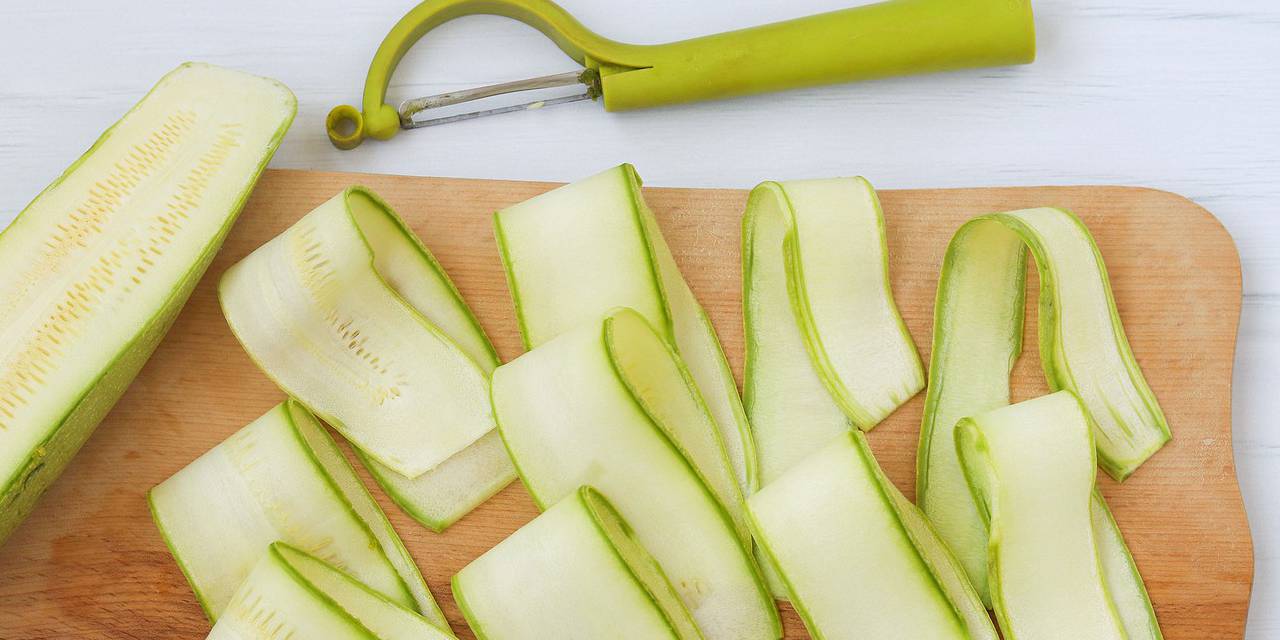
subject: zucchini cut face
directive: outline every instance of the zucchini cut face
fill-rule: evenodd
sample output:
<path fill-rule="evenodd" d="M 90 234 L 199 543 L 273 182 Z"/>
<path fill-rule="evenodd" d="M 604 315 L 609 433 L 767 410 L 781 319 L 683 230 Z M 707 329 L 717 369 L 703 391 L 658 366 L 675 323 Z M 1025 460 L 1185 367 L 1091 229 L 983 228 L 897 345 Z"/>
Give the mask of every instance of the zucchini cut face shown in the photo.
<path fill-rule="evenodd" d="M 750 518 L 760 546 L 778 570 L 793 603 L 813 637 L 830 640 L 868 638 L 996 640 L 997 636 L 983 605 L 959 566 L 916 508 L 885 478 L 860 431 L 846 431 L 748 499 Z"/>
<path fill-rule="evenodd" d="M 288 400 L 247 426 L 150 491 L 152 517 L 210 620 L 218 620 L 235 592 L 272 542 L 281 541 L 317 556 L 403 606 L 415 608 L 440 627 L 448 628 L 416 566 L 372 497 L 364 489 L 336 445 L 317 421 L 298 403 Z"/>
<path fill-rule="evenodd" d="M 208 65 L 186 64 L 171 72 L 0 233 L 0 543 L 6 539 L 124 391 L 160 341 L 208 265 L 292 121 L 297 102 L 287 88 L 274 81 Z"/>
<path fill-rule="evenodd" d="M 330 200 L 226 272 L 219 291 L 226 319 L 248 353 L 271 378 L 350 439 L 374 478 L 408 514 L 438 532 L 512 481 L 516 475 L 494 429 L 488 398 L 488 376 L 498 364 L 497 354 L 438 262 L 391 208 L 366 189 L 355 187 Z"/>
<path fill-rule="evenodd" d="M 587 324 L 559 336 L 495 370 L 493 381 L 493 401 L 501 435 L 526 487 L 540 507 L 547 508 L 587 484 L 600 489 L 630 524 L 637 539 L 659 563 L 707 639 L 778 639 L 781 630 L 777 612 L 745 544 L 723 505 L 684 452 L 697 453 L 695 446 L 685 445 L 655 421 L 655 416 L 676 415 L 644 406 L 632 392 L 640 378 L 623 381 L 613 354 L 622 344 L 617 326 L 608 322 Z M 635 311 L 623 311 L 640 324 L 644 322 Z"/>
<path fill-rule="evenodd" d="M 591 640 L 602 638 L 646 640 L 665 638 L 673 640 L 700 640 L 702 636 L 686 608 L 654 559 L 635 539 L 630 528 L 603 495 L 588 487 L 581 487 L 464 568 L 451 580 L 456 600 L 477 636 L 489 640 L 541 640 L 546 638 Z"/>
<path fill-rule="evenodd" d="M 389 599 L 324 561 L 287 544 L 277 542 L 271 544 L 233 596 L 227 608 L 207 637 L 211 640 L 275 640 L 285 638 L 322 638 L 336 640 L 449 640 L 455 637 L 438 629 L 417 613 Z"/>
<path fill-rule="evenodd" d="M 757 484 L 754 448 L 735 382 L 716 335 L 706 315 L 681 274 L 652 212 L 643 201 L 640 179 L 631 165 L 624 164 L 573 184 L 567 185 L 497 212 L 494 227 L 525 345 L 531 349 L 583 324 L 597 324 L 616 307 L 630 307 L 642 315 L 681 356 L 714 419 L 740 489 L 746 493 Z"/>
<path fill-rule="evenodd" d="M 953 237 L 944 260 L 936 300 L 932 355 L 917 464 L 917 501 L 964 566 L 986 602 L 986 533 L 955 454 L 954 425 L 962 418 L 1005 406 L 1010 403 L 1009 374 L 1021 350 L 1027 252 L 1033 253 L 1040 278 L 1039 311 L 1040 355 L 1050 390 L 1070 390 L 1081 399 L 1093 424 L 1099 467 L 1120 481 L 1171 439 L 1166 419 L 1135 361 L 1116 310 L 1102 258 L 1086 228 L 1072 213 L 1061 209 L 1041 208 L 980 216 L 963 225 Z"/>
<path fill-rule="evenodd" d="M 962 467 L 990 533 L 988 545 L 989 589 L 1002 630 L 1007 640 L 1070 637 L 1085 640 L 1122 640 L 1129 637 L 1108 588 L 1094 523 L 1096 467 L 1094 445 L 1089 420 L 1075 396 L 1067 390 L 962 419 L 956 426 L 956 445 Z"/>

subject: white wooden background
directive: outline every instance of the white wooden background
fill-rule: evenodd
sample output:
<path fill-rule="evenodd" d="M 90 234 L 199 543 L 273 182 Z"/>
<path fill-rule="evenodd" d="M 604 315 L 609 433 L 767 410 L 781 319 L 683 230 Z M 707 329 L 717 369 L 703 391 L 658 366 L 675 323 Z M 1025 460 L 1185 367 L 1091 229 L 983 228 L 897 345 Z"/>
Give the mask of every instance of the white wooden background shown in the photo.
<path fill-rule="evenodd" d="M 1235 448 L 1256 545 L 1256 580 L 1248 637 L 1280 638 L 1280 466 L 1280 41 L 1280 3 L 1272 0 L 1035 0 L 1041 56 L 1033 66 L 874 82 L 625 114 L 607 114 L 597 104 L 583 103 L 402 134 L 390 143 L 369 142 L 352 153 L 332 149 L 321 127 L 324 116 L 335 103 L 357 103 L 368 63 L 383 34 L 415 0 L 6 0 L 0 3 L 0 223 L 1 227 L 166 71 L 183 60 L 203 60 L 279 78 L 301 99 L 298 118 L 272 166 L 446 176 L 571 180 L 624 160 L 635 164 L 650 185 L 748 187 L 763 179 L 862 173 L 880 188 L 1105 183 L 1153 186 L 1185 194 L 1215 212 L 1233 234 L 1243 259 L 1245 300 L 1235 378 Z M 428 36 L 402 63 L 390 95 L 401 98 L 572 69 L 574 65 L 534 30 L 499 18 L 475 17 L 449 24 Z M 652 44 L 849 6 L 858 0 L 562 0 L 586 25 L 616 39 Z"/>

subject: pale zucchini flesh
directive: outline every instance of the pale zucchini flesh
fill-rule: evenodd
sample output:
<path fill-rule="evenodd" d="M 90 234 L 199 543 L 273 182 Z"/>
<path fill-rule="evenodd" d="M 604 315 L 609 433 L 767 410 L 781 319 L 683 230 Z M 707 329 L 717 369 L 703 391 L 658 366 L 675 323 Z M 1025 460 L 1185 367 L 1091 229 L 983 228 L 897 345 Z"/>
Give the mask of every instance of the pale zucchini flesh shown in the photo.
<path fill-rule="evenodd" d="M 545 509 L 584 485 L 597 487 L 629 522 L 638 541 L 653 554 L 707 639 L 777 639 L 781 632 L 778 614 L 744 543 L 727 512 L 667 431 L 656 425 L 618 377 L 606 343 L 605 323 L 592 323 L 569 331 L 497 369 L 493 379 L 493 401 L 500 432 L 522 479 L 536 502 Z"/>
<path fill-rule="evenodd" d="M 417 613 L 391 600 L 326 562 L 287 544 L 277 542 L 271 544 L 233 596 L 226 610 L 207 637 L 212 640 L 286 640 L 294 638 L 323 638 L 329 640 L 447 640 L 454 636 L 437 628 Z"/>
<path fill-rule="evenodd" d="M 863 178 L 830 179 L 764 183 L 752 190 L 744 220 L 744 287 L 751 300 L 745 309 L 779 316 L 747 319 L 748 343 L 754 349 L 792 349 L 797 332 L 815 370 L 837 405 L 854 425 L 868 431 L 924 387 L 923 366 L 894 302 L 888 275 L 888 253 L 882 212 L 873 187 Z M 774 398 L 781 394 L 762 387 L 787 383 L 765 367 L 752 367 L 749 371 L 768 380 L 755 382 L 753 391 Z M 817 429 L 811 438 L 800 425 L 789 425 L 809 452 L 825 444 L 826 429 Z M 791 310 L 790 327 L 765 326 L 760 320 L 788 323 L 782 308 Z M 749 414 L 753 429 L 779 429 L 777 424 L 760 424 Z M 779 333 L 786 346 L 764 346 Z M 762 460 L 773 456 L 757 442 Z"/>
<path fill-rule="evenodd" d="M 696 640 L 702 638 L 689 613 L 655 560 L 635 539 L 628 525 L 602 495 L 586 486 L 571 494 L 462 569 L 452 580 L 454 595 L 468 622 L 478 637 L 488 640 L 594 640 L 598 638 Z"/>
<path fill-rule="evenodd" d="M 300 404 L 290 401 L 276 407 L 151 490 L 149 500 L 154 521 L 208 616 L 214 621 L 221 616 L 233 594 L 271 543 L 280 540 L 316 555 L 402 605 L 419 610 L 435 624 L 444 625 L 444 619 L 402 543 L 326 432 Z"/>
<path fill-rule="evenodd" d="M 763 185 L 753 190 L 743 222 L 743 294 L 745 342 L 743 401 L 752 429 L 758 460 L 760 484 L 765 487 L 793 465 L 851 428 L 850 420 L 834 401 L 809 355 L 804 336 L 791 303 L 790 285 L 784 249 L 790 232 L 784 195 L 773 193 L 773 188 Z"/>
<path fill-rule="evenodd" d="M 635 169 L 625 164 L 499 211 L 495 216 L 495 231 L 526 347 L 535 347 L 579 325 L 598 322 L 616 307 L 630 307 L 645 317 L 679 353 L 696 383 L 715 421 L 740 489 L 745 492 L 756 486 L 755 452 L 737 388 L 718 339 L 706 315 L 681 274 L 655 218 L 644 201 Z"/>
<path fill-rule="evenodd" d="M 987 600 L 985 552 L 986 534 L 956 458 L 952 429 L 959 419 L 1010 404 L 1009 373 L 1021 350 L 1027 250 L 1035 256 L 1040 279 L 1040 352 L 1049 388 L 1072 390 L 1082 399 L 1094 423 L 1099 465 L 1118 480 L 1125 477 L 1170 439 L 1169 426 L 1134 359 L 1115 308 L 1101 256 L 1083 224 L 1067 210 L 1044 208 L 981 216 L 965 224 L 952 239 L 943 264 L 936 302 L 932 355 L 917 465 L 917 502 L 966 568 L 974 584 Z"/>
<path fill-rule="evenodd" d="M 501 362 L 490 341 L 442 266 L 406 224 L 385 203 L 376 216 L 368 209 L 360 219 L 360 230 L 375 250 L 375 267 L 386 283 L 410 305 L 456 343 L 459 349 L 474 361 L 487 379 Z M 410 479 L 379 463 L 358 449 L 357 453 L 372 475 L 398 506 L 420 523 L 439 533 L 514 480 L 516 474 L 495 427 L 468 447 L 418 477 Z"/>
<path fill-rule="evenodd" d="M 471 444 L 493 428 L 484 372 L 460 347 L 391 288 L 376 267 L 379 247 L 372 245 L 362 220 L 385 218 L 389 209 L 367 190 L 351 188 L 322 205 L 232 267 L 223 276 L 218 293 L 230 328 L 257 364 L 289 394 L 299 399 L 371 458 L 410 479 L 418 477 Z"/>
<path fill-rule="evenodd" d="M 1088 418 L 1076 397 L 1067 390 L 962 419 L 956 427 L 956 445 L 962 467 L 989 530 L 988 554 L 990 594 L 1005 640 L 1033 640 L 1055 638 L 1123 640 L 1128 637 L 1108 588 L 1100 557 L 1093 519 L 1096 473 L 1095 447 Z"/>
<path fill-rule="evenodd" d="M 962 571 L 919 513 L 882 474 L 861 433 L 847 430 L 748 500 L 751 521 L 762 549 L 774 561 L 788 589 L 792 603 L 814 637 L 828 640 L 866 638 L 888 639 L 943 638 L 996 640 L 995 631 L 975 591 L 968 585 Z"/>
<path fill-rule="evenodd" d="M 123 392 L 160 341 L 208 265 L 292 121 L 297 102 L 287 88 L 271 80 L 202 64 L 186 64 L 170 73 L 35 200 L 0 235 L 0 543 L 16 528 Z"/>
<path fill-rule="evenodd" d="M 604 319 L 604 344 L 618 380 L 653 423 L 666 433 L 728 512 L 742 538 L 750 540 L 746 524 L 744 497 L 736 481 L 713 418 L 683 361 L 662 339 L 640 314 L 624 307 Z"/>

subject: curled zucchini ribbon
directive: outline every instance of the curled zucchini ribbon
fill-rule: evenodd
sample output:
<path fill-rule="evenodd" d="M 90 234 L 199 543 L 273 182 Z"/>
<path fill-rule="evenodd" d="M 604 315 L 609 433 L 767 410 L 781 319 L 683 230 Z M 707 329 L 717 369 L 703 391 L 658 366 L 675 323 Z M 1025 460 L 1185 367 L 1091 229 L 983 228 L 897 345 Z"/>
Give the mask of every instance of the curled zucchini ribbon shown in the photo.
<path fill-rule="evenodd" d="M 852 424 L 868 431 L 924 387 L 924 374 L 920 359 L 895 304 L 889 282 L 884 219 L 874 190 L 864 178 L 762 183 L 751 192 L 743 221 L 744 313 L 746 339 L 744 402 L 755 440 L 762 483 L 766 485 L 794 463 L 826 444 Z"/>
<path fill-rule="evenodd" d="M 1069 391 L 1062 391 L 960 420 L 954 431 L 958 457 L 988 534 L 986 545 L 987 585 L 1005 639 L 1026 640 L 1061 637 L 1066 628 L 1072 637 L 1084 640 L 1159 640 L 1162 636 L 1143 581 L 1102 496 L 1097 491 L 1094 435 L 1081 402 Z"/>
<path fill-rule="evenodd" d="M 960 419 L 1010 404 L 1009 373 L 1021 350 L 1027 250 L 1034 256 L 1040 279 L 1039 308 L 1039 346 L 1046 379 L 1051 390 L 1070 390 L 1081 400 L 1092 425 L 1098 464 L 1116 479 L 1124 479 L 1171 438 L 1168 425 L 1131 352 L 1115 306 L 1102 258 L 1086 227 L 1071 213 L 1061 209 L 1041 208 L 980 216 L 961 226 L 951 241 L 942 268 L 936 301 L 932 357 L 917 463 L 917 501 L 964 565 L 975 586 L 988 601 L 986 555 L 987 535 L 964 478 L 954 446 L 954 426 Z"/>
<path fill-rule="evenodd" d="M 656 561 L 635 538 L 631 527 L 601 493 L 584 485 L 462 569 L 451 581 L 456 600 L 476 636 L 490 640 L 540 640 L 546 638 L 615 638 L 619 640 L 699 640 L 703 638 L 688 611 Z"/>
<path fill-rule="evenodd" d="M 154 522 L 209 618 L 216 622 L 226 613 L 235 593 L 273 542 L 280 541 L 321 558 L 399 605 L 417 610 L 440 629 L 449 628 L 414 562 L 387 519 L 323 426 L 301 404 L 289 399 L 246 426 L 148 492 Z"/>
<path fill-rule="evenodd" d="M 655 557 L 707 640 L 774 640 L 782 634 L 777 610 L 751 557 L 745 526 L 735 526 L 743 512 L 742 498 L 707 409 L 673 351 L 637 311 L 622 308 L 605 319 L 565 332 L 495 370 L 492 395 L 500 432 L 527 489 L 540 507 L 546 509 L 588 484 L 608 498 L 634 530 L 636 539 Z"/>
<path fill-rule="evenodd" d="M 998 637 L 986 609 L 957 562 L 917 508 L 906 499 L 881 471 L 861 431 L 847 430 L 749 499 L 750 521 L 763 550 L 784 580 L 790 599 L 813 637 L 829 640 L 867 638 L 922 638 L 968 640 L 994 640 Z"/>
<path fill-rule="evenodd" d="M 615 308 L 628 307 L 642 314 L 684 360 L 712 415 L 741 490 L 748 493 L 757 483 L 754 445 L 734 379 L 712 325 L 682 275 L 653 214 L 644 201 L 639 177 L 632 165 L 625 164 L 498 211 L 493 223 L 525 346 L 532 348 L 582 324 L 596 324 Z"/>
<path fill-rule="evenodd" d="M 488 374 L 499 364 L 495 352 L 441 266 L 390 207 L 367 190 L 355 186 L 334 197 L 226 271 L 218 292 L 228 324 L 249 355 L 270 378 L 349 439 L 374 477 L 410 516 L 439 532 L 511 481 L 515 474 L 496 433 L 488 397 Z"/>
<path fill-rule="evenodd" d="M 236 591 L 224 613 L 208 635 L 208 640 L 276 640 L 282 638 L 324 638 L 330 640 L 452 640 L 455 636 L 438 628 L 414 611 L 376 591 L 329 563 L 288 544 L 276 542 L 271 544 L 245 580 Z"/>

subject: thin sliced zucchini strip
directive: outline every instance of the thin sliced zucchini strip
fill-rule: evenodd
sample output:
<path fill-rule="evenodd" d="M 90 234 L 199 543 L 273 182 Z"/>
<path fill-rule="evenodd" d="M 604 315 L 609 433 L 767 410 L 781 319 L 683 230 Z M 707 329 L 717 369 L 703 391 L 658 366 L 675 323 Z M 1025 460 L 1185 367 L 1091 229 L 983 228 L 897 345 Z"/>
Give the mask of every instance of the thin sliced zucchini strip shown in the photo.
<path fill-rule="evenodd" d="M 455 636 L 437 628 L 417 613 L 390 599 L 322 560 L 295 547 L 279 542 L 272 544 L 234 594 L 227 608 L 207 637 L 211 640 L 275 640 L 287 638 L 322 638 L 336 640 L 448 640 Z"/>
<path fill-rule="evenodd" d="M 42 193 L 0 235 L 0 544 L 16 528 L 128 386 L 159 343 L 208 266 L 293 119 L 297 101 L 287 88 L 272 80 L 202 64 L 186 64 L 167 74 L 150 92 Z"/>
<path fill-rule="evenodd" d="M 884 477 L 861 432 L 848 430 L 748 499 L 750 519 L 762 549 L 776 564 L 794 605 L 813 637 L 831 640 L 842 638 L 913 639 L 919 638 L 996 639 L 996 633 L 982 604 L 955 561 L 915 507 Z"/>
<path fill-rule="evenodd" d="M 547 638 L 593 640 L 597 638 L 699 640 L 703 637 L 659 565 L 636 539 L 630 527 L 601 493 L 584 486 L 566 497 L 460 571 L 452 580 L 454 596 L 476 636 L 490 640 L 541 640 Z"/>
<path fill-rule="evenodd" d="M 748 493 L 756 484 L 755 454 L 750 431 L 734 380 L 717 337 L 705 313 L 684 280 L 653 215 L 642 198 L 640 179 L 631 165 L 624 164 L 581 181 L 561 187 L 496 213 L 495 233 L 506 270 L 524 342 L 530 349 L 585 323 L 596 323 L 617 307 L 632 307 L 647 319 L 677 351 L 686 364 L 710 410 L 740 489 Z"/>
<path fill-rule="evenodd" d="M 1127 638 L 1120 614 L 1108 590 L 1093 520 L 1096 474 L 1096 454 L 1089 419 L 1073 392 L 1062 391 L 960 420 L 956 427 L 955 440 L 961 464 L 981 513 L 990 530 L 988 546 L 989 587 L 996 614 L 1006 640 L 1069 637 L 1082 640 Z"/>
<path fill-rule="evenodd" d="M 776 639 L 782 634 L 778 615 L 745 543 L 723 505 L 683 451 L 692 450 L 653 420 L 660 413 L 642 405 L 633 393 L 637 380 L 622 381 L 613 353 L 619 352 L 627 326 L 644 325 L 636 311 L 623 311 L 602 323 L 592 323 L 564 333 L 494 371 L 493 401 L 501 435 L 526 487 L 540 507 L 546 508 L 588 484 L 604 493 L 633 527 L 637 540 L 655 556 L 707 639 Z M 644 331 L 631 331 L 633 340 L 643 340 Z M 634 323 L 618 319 L 632 316 Z"/>
<path fill-rule="evenodd" d="M 917 501 L 928 517 L 965 566 L 973 583 L 987 602 L 985 550 L 987 537 L 956 457 L 952 431 L 959 419 L 1010 404 L 1009 373 L 1021 350 L 1027 249 L 1034 255 L 1041 283 L 1039 301 L 1040 352 L 1049 388 L 1071 390 L 1082 399 L 1094 424 L 1100 466 L 1116 479 L 1124 479 L 1171 437 L 1166 420 L 1134 360 L 1118 316 L 1102 259 L 1085 227 L 1072 213 L 1060 209 L 1042 208 L 981 216 L 965 224 L 953 237 L 944 260 L 936 300 L 932 356 L 917 463 Z"/>
<path fill-rule="evenodd" d="M 1091 506 L 1091 514 L 1099 559 L 1108 591 L 1115 605 L 1129 640 L 1162 640 L 1163 636 L 1153 607 L 1142 577 L 1123 537 L 1120 529 L 1102 495 L 1095 490 Z"/>
<path fill-rule="evenodd" d="M 868 431 L 924 387 L 923 366 L 894 302 L 888 278 L 888 256 L 883 217 L 874 189 L 863 177 L 764 183 L 752 190 L 744 219 L 744 301 L 747 342 L 748 415 L 755 435 L 764 484 L 769 482 L 766 466 L 776 473 L 830 441 L 836 422 L 824 412 L 811 426 L 790 418 L 789 386 L 810 383 L 815 373 L 849 421 Z M 807 352 L 813 373 L 803 372 L 796 346 Z M 801 383 L 783 376 L 798 373 Z M 770 361 L 775 361 L 783 367 L 774 370 Z"/>
<path fill-rule="evenodd" d="M 737 484 L 710 412 L 682 360 L 637 311 L 623 307 L 604 319 L 604 344 L 618 381 L 652 422 L 666 433 L 729 514 L 741 538 L 746 542 L 751 538 L 745 520 L 745 499 Z"/>
<path fill-rule="evenodd" d="M 366 189 L 351 188 L 327 202 L 226 272 L 219 291 L 229 324 L 252 358 L 287 392 L 296 397 L 351 440 L 375 478 L 410 516 L 439 531 L 514 479 L 514 472 L 495 433 L 487 397 L 487 376 L 498 363 L 496 354 L 443 269 L 391 208 Z"/>
<path fill-rule="evenodd" d="M 416 567 L 388 521 L 322 426 L 297 402 L 290 400 L 272 409 L 150 491 L 149 500 L 153 519 L 209 618 L 217 621 L 235 592 L 271 542 L 282 541 L 312 553 L 402 605 L 414 608 L 443 629 L 448 626 Z"/>

